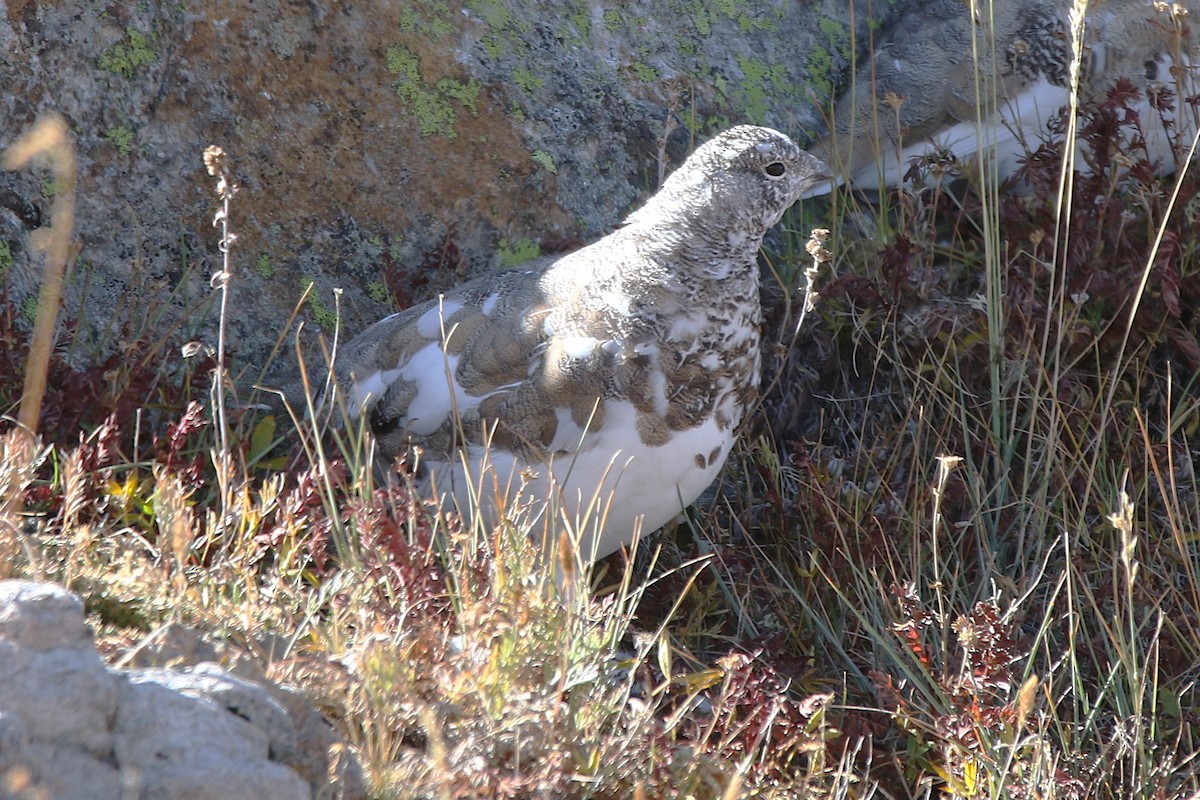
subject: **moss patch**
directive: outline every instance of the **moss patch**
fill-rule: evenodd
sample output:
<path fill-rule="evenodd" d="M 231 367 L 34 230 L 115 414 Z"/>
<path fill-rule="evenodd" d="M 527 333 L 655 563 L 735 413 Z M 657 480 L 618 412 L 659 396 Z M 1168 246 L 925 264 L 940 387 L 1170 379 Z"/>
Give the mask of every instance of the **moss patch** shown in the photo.
<path fill-rule="evenodd" d="M 512 75 L 513 81 L 527 94 L 532 94 L 537 90 L 544 86 L 545 80 L 528 69 L 518 68 L 513 70 Z"/>
<path fill-rule="evenodd" d="M 657 70 L 649 65 L 639 61 L 635 61 L 630 67 L 635 76 L 643 83 L 651 83 L 657 80 L 659 76 Z"/>
<path fill-rule="evenodd" d="M 824 99 L 830 98 L 834 91 L 834 70 L 835 54 L 847 59 L 849 58 L 849 37 L 845 26 L 836 20 L 822 19 L 819 23 L 819 28 L 826 38 L 827 47 L 815 46 L 810 50 L 808 64 L 809 86 L 816 95 Z"/>
<path fill-rule="evenodd" d="M 38 298 L 32 295 L 25 298 L 22 304 L 21 314 L 23 318 L 28 324 L 33 325 L 37 319 L 38 305 Z"/>

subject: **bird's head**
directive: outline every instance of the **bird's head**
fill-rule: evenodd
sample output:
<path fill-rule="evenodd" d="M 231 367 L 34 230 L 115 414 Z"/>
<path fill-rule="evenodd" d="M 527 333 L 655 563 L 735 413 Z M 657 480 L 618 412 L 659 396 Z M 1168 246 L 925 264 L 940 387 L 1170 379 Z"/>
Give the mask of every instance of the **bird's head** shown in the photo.
<path fill-rule="evenodd" d="M 783 133 L 764 127 L 744 125 L 726 130 L 696 149 L 666 180 L 658 192 L 641 208 L 627 219 L 630 224 L 652 224 L 683 219 L 702 225 L 741 230 L 758 237 L 779 221 L 785 211 L 808 190 L 830 178 L 830 171 L 822 161 L 802 150 Z"/>

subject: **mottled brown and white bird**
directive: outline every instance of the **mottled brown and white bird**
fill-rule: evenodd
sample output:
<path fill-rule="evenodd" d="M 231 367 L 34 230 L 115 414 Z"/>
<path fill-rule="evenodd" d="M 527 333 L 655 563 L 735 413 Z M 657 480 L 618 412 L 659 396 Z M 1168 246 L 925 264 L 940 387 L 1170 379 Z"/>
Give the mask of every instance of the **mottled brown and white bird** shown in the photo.
<path fill-rule="evenodd" d="M 835 104 L 831 134 L 812 148 L 813 154 L 826 160 L 839 176 L 861 190 L 900 185 L 915 159 L 946 152 L 970 166 L 978 153 L 992 160 L 991 174 L 1002 179 L 1016 172 L 1024 155 L 1037 149 L 1051 119 L 1070 103 L 1071 2 L 1060 0 L 1013 0 L 979 4 L 973 18 L 970 4 L 957 0 L 931 0 L 901 17 L 869 61 L 857 71 L 853 88 Z M 1185 100 L 1196 93 L 1195 69 L 1200 65 L 1200 48 L 1189 27 L 1200 1 L 1160 2 L 1153 0 L 1092 0 L 1086 9 L 1080 77 L 1081 103 L 1102 100 L 1119 78 L 1129 79 L 1142 95 L 1136 106 L 1150 160 L 1157 161 L 1163 174 L 1177 168 L 1172 137 L 1189 146 L 1197 130 L 1197 110 Z M 1164 112 L 1151 105 L 1164 89 L 1175 93 L 1174 110 Z M 806 196 L 826 194 L 830 183 L 810 191 Z"/>
<path fill-rule="evenodd" d="M 585 562 L 602 557 L 673 519 L 712 483 L 733 447 L 738 426 L 757 392 L 760 367 L 759 250 L 765 234 L 804 191 L 830 178 L 826 167 L 781 133 L 764 127 L 740 126 L 721 133 L 697 149 L 618 230 L 579 251 L 481 277 L 428 302 L 381 320 L 338 351 L 335 370 L 351 411 L 366 414 L 380 451 L 390 459 L 415 444 L 422 448 L 422 487 L 465 511 L 477 502 L 492 522 L 499 506 L 526 499 L 551 532 L 569 529 Z"/>

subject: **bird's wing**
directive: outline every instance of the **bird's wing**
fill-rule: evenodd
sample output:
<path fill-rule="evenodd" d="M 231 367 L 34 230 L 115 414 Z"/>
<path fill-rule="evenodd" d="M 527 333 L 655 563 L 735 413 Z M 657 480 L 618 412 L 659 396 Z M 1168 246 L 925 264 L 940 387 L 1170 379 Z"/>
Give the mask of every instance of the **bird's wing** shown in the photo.
<path fill-rule="evenodd" d="M 518 268 L 480 277 L 427 302 L 378 321 L 336 353 L 335 369 L 350 414 L 365 413 L 385 455 L 399 453 L 411 439 L 420 443 L 433 456 L 450 455 L 457 444 L 481 438 L 484 420 L 494 419 L 512 406 L 526 406 L 523 421 L 514 415 L 496 435 L 538 443 L 546 437 L 530 398 L 536 387 L 530 378 L 538 369 L 548 336 L 542 320 L 557 299 L 546 296 L 540 277 L 552 259 L 540 259 Z"/>

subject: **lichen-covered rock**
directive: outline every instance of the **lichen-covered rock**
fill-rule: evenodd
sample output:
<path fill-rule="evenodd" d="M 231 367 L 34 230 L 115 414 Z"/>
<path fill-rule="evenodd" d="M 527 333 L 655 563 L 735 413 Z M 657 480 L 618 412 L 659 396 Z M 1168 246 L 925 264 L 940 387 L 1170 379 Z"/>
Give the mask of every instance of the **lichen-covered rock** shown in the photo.
<path fill-rule="evenodd" d="M 0 146 L 7 145 L 42 112 L 58 110 L 67 117 L 79 148 L 78 254 L 67 293 L 67 313 L 81 320 L 82 353 L 116 345 L 122 307 L 135 332 L 153 320 L 155 336 L 210 297 L 209 277 L 218 262 L 212 180 L 202 170 L 201 151 L 214 142 L 233 156 L 243 190 L 234 200 L 232 224 L 237 235 L 230 336 L 243 363 L 260 367 L 307 286 L 313 287 L 300 316 L 313 329 L 331 330 L 339 314 L 352 333 L 390 309 L 455 282 L 467 272 L 515 262 L 609 230 L 685 154 L 692 140 L 735 122 L 766 123 L 807 142 L 821 127 L 815 105 L 825 100 L 848 62 L 850 4 L 833 0 L 805 5 L 783 0 L 710 4 L 692 0 L 641 0 L 613 5 L 587 0 L 416 0 L 404 3 L 300 4 L 282 2 L 82 4 L 13 0 L 0 3 Z M 40 282 L 28 234 L 46 221 L 55 187 L 46 172 L 0 173 L 0 277 L 18 304 L 31 298 Z M 213 310 L 202 308 L 188 326 L 212 343 Z M 866 3 L 854 18 L 865 43 Z M 345 288 L 338 308 L 334 287 Z"/>
<path fill-rule="evenodd" d="M 80 599 L 59 586 L 0 580 L 0 718 L 0 798 L 38 796 L 103 800 L 129 797 L 170 799 L 364 797 L 360 771 L 332 730 L 300 696 L 262 679 L 234 675 L 214 664 L 200 664 L 184 670 L 151 667 L 126 671 L 106 668 L 96 653 Z M 174 641 L 189 638 L 176 632 Z"/>

